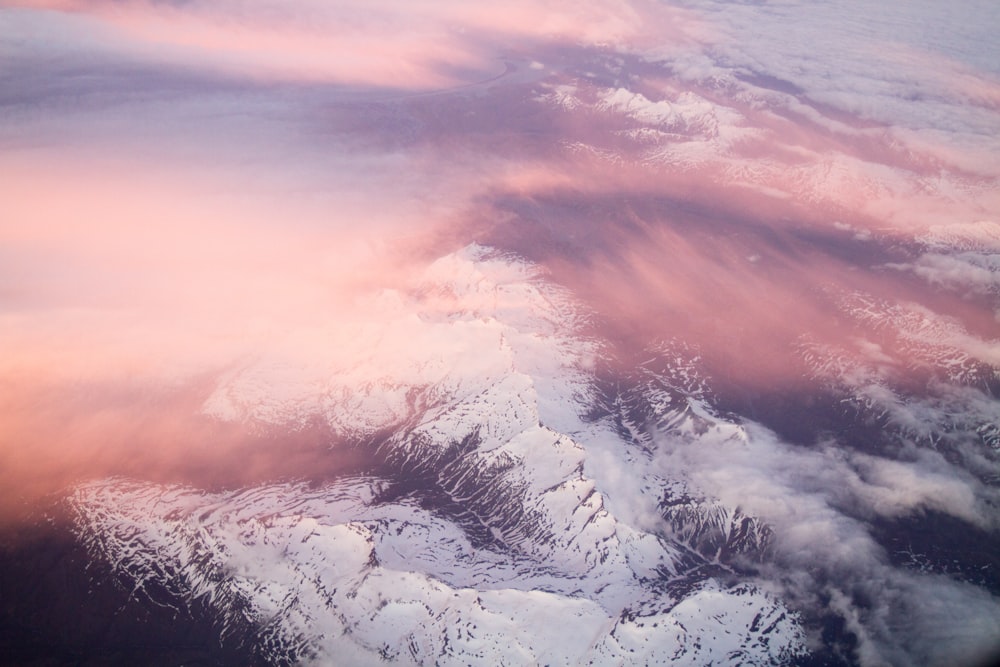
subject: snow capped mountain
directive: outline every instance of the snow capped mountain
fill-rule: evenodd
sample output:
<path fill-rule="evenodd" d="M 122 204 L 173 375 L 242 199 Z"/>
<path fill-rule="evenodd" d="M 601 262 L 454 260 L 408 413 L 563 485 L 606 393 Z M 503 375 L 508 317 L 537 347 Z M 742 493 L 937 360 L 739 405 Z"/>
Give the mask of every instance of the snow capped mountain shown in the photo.
<path fill-rule="evenodd" d="M 673 659 L 685 664 L 774 664 L 799 651 L 801 638 L 794 618 L 774 599 L 748 585 L 727 588 L 709 581 L 678 600 L 646 589 L 649 583 L 621 578 L 600 582 L 612 592 L 596 596 L 590 580 L 561 572 L 557 561 L 539 561 L 513 556 L 508 550 L 473 546 L 459 527 L 412 502 L 377 503 L 379 479 L 350 479 L 318 489 L 285 485 L 229 494 L 206 494 L 189 489 L 153 487 L 116 480 L 79 489 L 75 498 L 90 548 L 111 562 L 139 596 L 166 589 L 165 605 L 201 599 L 220 611 L 222 636 L 251 636 L 263 656 L 276 663 L 345 659 L 354 664 L 374 664 L 386 659 L 405 664 L 488 662 L 495 664 L 618 664 L 623 660 L 654 664 Z M 612 596 L 630 604 L 626 609 L 611 605 Z"/>
<path fill-rule="evenodd" d="M 657 164 L 697 165 L 724 156 L 737 142 L 758 136 L 759 132 L 748 127 L 742 114 L 731 107 L 715 103 L 692 91 L 671 89 L 645 92 L 657 99 L 652 99 L 642 92 L 623 87 L 604 87 L 591 80 L 572 83 L 547 85 L 537 98 L 539 102 L 553 106 L 569 114 L 583 109 L 589 114 L 598 114 L 596 121 L 608 124 L 608 137 L 620 137 L 635 145 L 646 162 Z M 613 144 L 597 146 L 584 141 L 578 147 L 602 153 Z M 613 160 L 621 160 L 621 152 L 612 148 L 605 156 Z"/>
<path fill-rule="evenodd" d="M 711 407 L 712 393 L 699 368 L 700 358 L 696 351 L 675 341 L 652 347 L 648 352 L 649 356 L 630 373 L 616 379 L 604 398 L 604 418 L 624 441 L 631 443 L 631 473 L 647 488 L 661 490 L 656 513 L 666 521 L 664 528 L 671 539 L 711 563 L 733 566 L 742 561 L 759 561 L 765 557 L 772 530 L 766 523 L 746 515 L 737 507 L 726 506 L 702 495 L 677 473 L 670 479 L 656 472 L 655 461 L 664 442 L 683 447 L 713 446 L 717 442 L 744 442 L 749 436 L 735 417 L 726 418 Z"/>
<path fill-rule="evenodd" d="M 1000 361 L 997 340 L 984 340 L 972 335 L 958 322 L 915 304 L 886 302 L 865 294 L 851 294 L 841 299 L 841 308 L 859 329 L 854 348 L 806 341 L 801 346 L 803 357 L 812 375 L 843 400 L 872 419 L 879 420 L 901 437 L 933 446 L 985 448 L 994 452 L 1000 448 L 997 426 L 1000 421 L 997 405 L 990 393 L 1000 379 Z"/>
<path fill-rule="evenodd" d="M 985 296 L 991 300 L 995 319 L 1000 320 L 1000 225 L 985 219 L 973 222 L 933 225 L 926 232 L 915 239 L 923 252 L 911 261 L 889 263 L 888 267 L 897 270 L 911 272 L 933 287 L 952 291 L 967 297 Z"/>
<path fill-rule="evenodd" d="M 343 659 L 360 665 L 388 660 L 405 664 L 622 664 L 778 664 L 804 652 L 804 635 L 796 617 L 781 601 L 737 576 L 740 560 L 764 558 L 770 527 L 700 494 L 683 480 L 670 480 L 650 467 L 655 433 L 695 447 L 717 438 L 747 438 L 741 427 L 715 414 L 692 365 L 675 350 L 659 350 L 630 376 L 620 378 L 613 396 L 594 373 L 602 346 L 582 334 L 587 321 L 569 296 L 524 260 L 472 245 L 431 265 L 414 290 L 382 294 L 372 310 L 345 323 L 350 331 L 330 335 L 351 349 L 303 356 L 297 334 L 227 376 L 204 406 L 206 412 L 220 418 L 292 429 L 321 418 L 334 435 L 330 456 L 343 447 L 365 449 L 375 473 L 306 486 L 287 483 L 219 493 L 112 479 L 81 486 L 72 497 L 80 534 L 94 556 L 107 561 L 134 592 L 176 607 L 201 600 L 219 612 L 222 636 L 246 638 L 267 661 L 286 663 Z"/>

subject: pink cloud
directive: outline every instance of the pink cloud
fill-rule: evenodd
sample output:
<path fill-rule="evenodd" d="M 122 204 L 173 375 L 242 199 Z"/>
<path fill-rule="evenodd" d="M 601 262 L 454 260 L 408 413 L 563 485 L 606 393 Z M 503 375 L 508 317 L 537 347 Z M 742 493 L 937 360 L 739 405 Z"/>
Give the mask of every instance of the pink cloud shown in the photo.
<path fill-rule="evenodd" d="M 516 54 L 526 41 L 544 39 L 565 43 L 606 44 L 638 39 L 647 34 L 650 15 L 643 16 L 624 0 L 605 0 L 585 5 L 559 1 L 540 3 L 521 0 L 505 4 L 502 11 L 484 5 L 438 0 L 329 3 L 311 2 L 297 3 L 294 9 L 279 2 L 238 3 L 234 2 L 184 4 L 71 0 L 20 0 L 19 6 L 91 18 L 111 28 L 116 48 L 139 57 L 225 71 L 256 79 L 327 82 L 351 85 L 417 90 L 446 88 L 492 77 L 505 71 L 499 57 Z M 657 7 L 658 24 L 676 38 L 684 33 L 672 26 L 682 17 L 687 25 L 695 22 L 689 13 Z"/>

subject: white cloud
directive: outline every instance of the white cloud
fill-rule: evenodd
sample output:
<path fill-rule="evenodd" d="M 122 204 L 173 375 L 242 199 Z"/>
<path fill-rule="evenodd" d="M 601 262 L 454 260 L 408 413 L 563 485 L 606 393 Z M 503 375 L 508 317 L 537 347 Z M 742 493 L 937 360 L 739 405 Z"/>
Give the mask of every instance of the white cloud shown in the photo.
<path fill-rule="evenodd" d="M 820 614 L 825 610 L 836 612 L 859 637 L 858 658 L 863 665 L 910 663 L 944 665 L 950 660 L 983 654 L 995 648 L 992 639 L 1000 625 L 1000 601 L 971 585 L 940 576 L 900 570 L 888 564 L 885 552 L 870 535 L 866 521 L 874 517 L 898 518 L 931 510 L 951 514 L 991 532 L 997 528 L 995 493 L 935 453 L 924 453 L 909 461 L 892 460 L 845 450 L 835 442 L 811 447 L 788 445 L 767 430 L 749 423 L 745 439 L 702 440 L 695 446 L 660 438 L 657 461 L 663 474 L 686 477 L 697 488 L 774 526 L 774 563 L 764 568 L 764 578 L 796 606 Z M 969 607 L 961 608 L 961 599 L 967 599 Z M 928 590 L 935 600 L 927 601 Z"/>
<path fill-rule="evenodd" d="M 989 294 L 1000 291 L 1000 255 L 967 252 L 955 254 L 926 253 L 920 256 L 914 263 L 888 263 L 886 267 L 912 272 L 932 285 L 957 290 L 963 290 L 974 293 Z"/>

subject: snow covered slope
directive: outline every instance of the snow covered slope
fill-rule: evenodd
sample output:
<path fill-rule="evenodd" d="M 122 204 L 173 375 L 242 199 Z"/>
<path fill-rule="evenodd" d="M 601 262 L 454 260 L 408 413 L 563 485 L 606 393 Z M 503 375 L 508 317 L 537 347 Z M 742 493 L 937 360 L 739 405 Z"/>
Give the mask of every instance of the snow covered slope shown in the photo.
<path fill-rule="evenodd" d="M 218 611 L 222 636 L 247 637 L 267 661 L 429 664 L 780 664 L 805 651 L 800 623 L 781 601 L 739 578 L 737 561 L 764 557 L 770 528 L 653 470 L 654 432 L 690 443 L 747 438 L 745 430 L 712 411 L 693 372 L 666 348 L 610 392 L 595 376 L 603 347 L 583 334 L 587 321 L 569 297 L 525 261 L 477 245 L 436 261 L 413 290 L 382 293 L 362 315 L 341 322 L 337 331 L 296 332 L 225 378 L 204 408 L 211 415 L 262 427 L 294 430 L 319 418 L 335 434 L 331 457 L 338 447 L 365 448 L 379 473 L 308 486 L 290 483 L 219 493 L 112 478 L 78 488 L 73 499 L 81 536 L 96 557 L 104 558 L 137 593 L 180 607 L 198 599 Z M 315 345 L 326 333 L 337 349 Z"/>
<path fill-rule="evenodd" d="M 841 308 L 859 330 L 852 347 L 803 341 L 801 351 L 811 374 L 845 403 L 869 418 L 882 424 L 886 432 L 919 444 L 954 450 L 969 450 L 963 457 L 972 459 L 1000 451 L 1000 411 L 991 393 L 1000 379 L 1000 341 L 980 338 L 968 332 L 958 321 L 913 303 L 889 303 L 866 294 L 854 293 L 841 298 Z"/>

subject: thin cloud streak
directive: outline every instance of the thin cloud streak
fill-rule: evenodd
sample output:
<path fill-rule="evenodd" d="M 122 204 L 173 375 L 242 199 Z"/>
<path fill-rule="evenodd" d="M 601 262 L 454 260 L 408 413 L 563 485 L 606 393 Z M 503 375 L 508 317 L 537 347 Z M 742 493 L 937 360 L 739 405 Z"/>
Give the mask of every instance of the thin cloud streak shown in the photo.
<path fill-rule="evenodd" d="M 582 7 L 574 3 L 556 2 L 542 4 L 520 1 L 506 4 L 503 12 L 464 3 L 429 0 L 417 3 L 397 1 L 330 3 L 312 2 L 298 3 L 293 11 L 281 3 L 263 2 L 186 3 L 57 1 L 12 3 L 32 11 L 58 12 L 64 25 L 63 37 L 83 30 L 102 30 L 110 42 L 99 47 L 116 51 L 123 57 L 164 61 L 199 69 L 213 69 L 252 79 L 280 81 L 327 82 L 340 85 L 403 90 L 438 90 L 490 78 L 505 71 L 498 58 L 515 54 L 526 45 L 541 40 L 594 44 L 620 43 L 641 37 L 651 13 L 666 33 L 658 36 L 680 38 L 685 34 L 670 26 L 679 19 L 693 25 L 692 14 L 650 4 L 644 17 L 625 1 L 605 0 Z"/>

